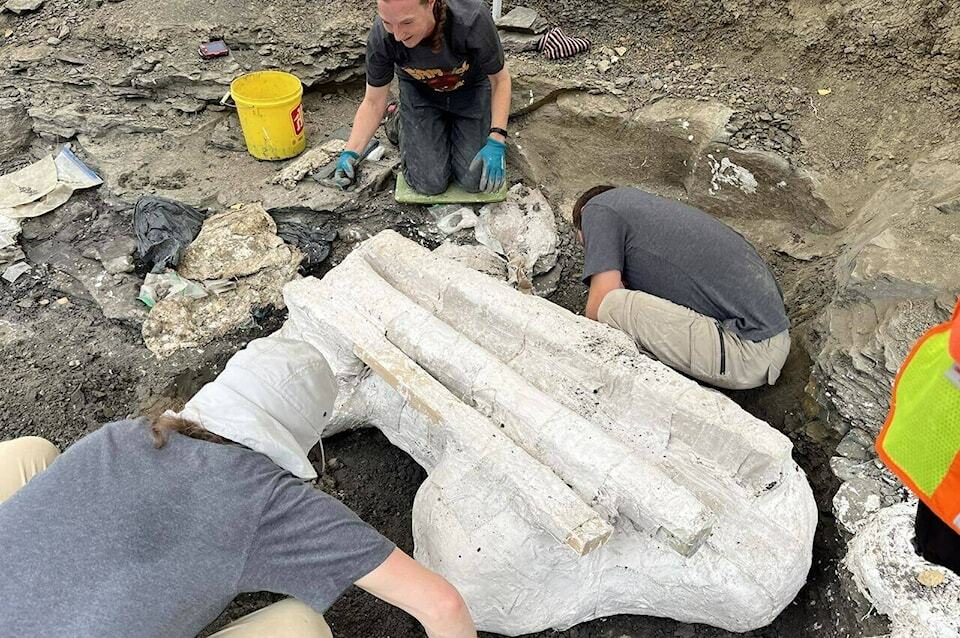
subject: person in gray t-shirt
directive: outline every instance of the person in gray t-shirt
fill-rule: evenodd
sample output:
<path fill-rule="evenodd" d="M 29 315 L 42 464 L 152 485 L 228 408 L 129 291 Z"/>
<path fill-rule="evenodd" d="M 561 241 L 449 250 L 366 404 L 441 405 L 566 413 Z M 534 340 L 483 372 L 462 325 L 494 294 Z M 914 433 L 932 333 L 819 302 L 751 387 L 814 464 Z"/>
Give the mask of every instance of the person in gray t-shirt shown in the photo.
<path fill-rule="evenodd" d="M 583 193 L 574 206 L 573 219 L 585 251 L 583 280 L 590 288 L 585 315 L 627 332 L 645 353 L 686 374 L 717 387 L 742 390 L 776 382 L 790 349 L 789 326 L 780 289 L 767 264 L 740 234 L 701 210 L 633 188 L 598 186 Z"/>
<path fill-rule="evenodd" d="M 421 194 L 434 195 L 444 192 L 452 180 L 470 192 L 499 190 L 505 182 L 506 131 L 511 99 L 511 83 L 498 33 L 487 4 L 481 0 L 378 0 L 378 15 L 368 35 L 366 55 L 366 91 L 355 117 L 351 134 L 337 165 L 334 179 L 343 189 L 354 183 L 359 156 L 375 133 L 388 106 L 389 86 L 395 75 L 400 79 L 399 136 L 403 176 L 410 187 Z"/>
<path fill-rule="evenodd" d="M 316 475 L 306 456 L 328 421 L 336 395 L 336 381 L 322 356 L 306 343 L 270 336 L 253 342 L 229 361 L 224 372 L 195 396 L 180 415 L 167 414 L 152 424 L 143 419 L 109 424 L 80 440 L 59 457 L 53 445 L 34 437 L 0 443 L 0 636 L 152 637 L 193 637 L 205 627 L 241 592 L 268 591 L 294 596 L 242 619 L 223 631 L 228 638 L 330 638 L 330 631 L 320 615 L 353 583 L 418 617 L 430 635 L 476 638 L 471 616 L 457 590 L 441 577 L 419 565 L 335 499 L 303 481 Z"/>

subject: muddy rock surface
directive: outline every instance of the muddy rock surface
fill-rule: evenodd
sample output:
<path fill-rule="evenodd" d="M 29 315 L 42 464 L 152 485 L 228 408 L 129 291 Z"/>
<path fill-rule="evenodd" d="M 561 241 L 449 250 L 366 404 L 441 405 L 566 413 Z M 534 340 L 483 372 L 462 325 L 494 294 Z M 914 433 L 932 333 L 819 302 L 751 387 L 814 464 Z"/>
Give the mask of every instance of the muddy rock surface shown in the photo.
<path fill-rule="evenodd" d="M 579 313 L 587 292 L 579 281 L 583 253 L 569 225 L 570 205 L 581 189 L 600 183 L 629 184 L 689 202 L 728 222 L 757 246 L 783 287 L 793 338 L 793 350 L 778 386 L 730 394 L 738 403 L 789 436 L 816 495 L 820 517 L 808 585 L 772 625 L 746 636 L 875 636 L 889 633 L 889 625 L 858 592 L 842 562 L 851 533 L 867 525 L 874 510 L 906 496 L 876 460 L 871 443 L 885 417 L 892 378 L 919 333 L 948 316 L 960 290 L 960 4 L 942 1 L 811 3 L 747 0 L 620 0 L 602 3 L 529 0 L 544 22 L 592 41 L 589 53 L 552 62 L 521 41 L 507 57 L 514 79 L 508 177 L 544 193 L 558 220 L 557 262 L 551 271 L 550 300 Z M 375 8 L 371 0 L 176 2 L 50 0 L 16 3 L 17 11 L 0 11 L 0 175 L 31 163 L 67 142 L 106 182 L 47 215 L 25 221 L 18 243 L 32 269 L 13 283 L 0 282 L 0 439 L 40 434 L 63 449 L 107 421 L 178 407 L 217 373 L 236 350 L 281 326 L 284 310 L 257 307 L 237 329 L 159 360 L 144 345 L 141 328 L 148 309 L 135 299 L 147 269 L 134 260 L 133 205 L 141 195 L 160 194 L 213 213 L 259 201 L 271 216 L 298 216 L 337 231 L 330 258 L 305 274 L 321 276 L 364 239 L 388 227 L 426 246 L 476 243 L 469 228 L 446 236 L 424 207 L 397 205 L 392 195 L 396 150 L 389 146 L 382 160 L 370 163 L 360 191 L 334 193 L 307 177 L 288 189 L 280 173 L 294 162 L 260 162 L 247 155 L 235 112 L 221 99 L 237 75 L 266 68 L 286 69 L 303 79 L 308 149 L 341 138 L 362 95 L 364 41 Z M 425 472 L 373 430 L 359 430 L 326 440 L 323 485 L 404 549 L 411 552 L 410 507 Z M 360 591 L 350 591 L 326 615 L 337 637 L 418 636 L 413 620 Z M 617 638 L 624 636 L 704 638 L 733 635 L 714 628 L 648 617 L 617 616 L 538 636 Z M 277 598 L 266 593 L 241 596 L 206 633 Z M 231 55 L 206 61 L 196 55 L 199 43 L 220 37 Z"/>

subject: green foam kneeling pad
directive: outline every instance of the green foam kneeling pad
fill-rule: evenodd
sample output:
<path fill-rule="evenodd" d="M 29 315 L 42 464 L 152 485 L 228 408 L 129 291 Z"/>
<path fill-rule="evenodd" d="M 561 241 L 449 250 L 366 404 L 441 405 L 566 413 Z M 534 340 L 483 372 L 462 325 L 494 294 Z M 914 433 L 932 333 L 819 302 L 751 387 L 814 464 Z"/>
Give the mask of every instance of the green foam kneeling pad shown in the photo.
<path fill-rule="evenodd" d="M 508 189 L 505 181 L 502 188 L 492 193 L 481 192 L 477 193 L 470 193 L 454 183 L 444 192 L 436 195 L 427 195 L 419 193 L 411 188 L 405 181 L 402 171 L 398 171 L 396 179 L 395 200 L 399 203 L 431 205 L 439 204 L 478 203 L 492 203 L 501 202 L 506 199 Z"/>

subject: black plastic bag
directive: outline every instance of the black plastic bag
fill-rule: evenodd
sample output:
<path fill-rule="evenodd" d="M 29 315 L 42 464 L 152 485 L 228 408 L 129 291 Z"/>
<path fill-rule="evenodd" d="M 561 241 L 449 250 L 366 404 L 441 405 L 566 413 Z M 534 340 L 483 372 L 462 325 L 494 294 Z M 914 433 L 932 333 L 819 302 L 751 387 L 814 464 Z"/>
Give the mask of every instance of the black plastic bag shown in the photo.
<path fill-rule="evenodd" d="M 331 252 L 331 244 L 337 237 L 337 231 L 329 227 L 317 228 L 311 228 L 304 224 L 291 221 L 277 222 L 277 235 L 287 243 L 295 246 L 301 250 L 305 256 L 303 270 L 310 271 L 328 258 Z"/>
<path fill-rule="evenodd" d="M 167 268 L 174 268 L 178 265 L 184 250 L 199 234 L 205 215 L 191 207 L 173 200 L 152 196 L 144 196 L 138 200 L 135 208 L 133 222 L 138 244 L 138 259 L 148 265 L 153 273 L 162 273 Z"/>

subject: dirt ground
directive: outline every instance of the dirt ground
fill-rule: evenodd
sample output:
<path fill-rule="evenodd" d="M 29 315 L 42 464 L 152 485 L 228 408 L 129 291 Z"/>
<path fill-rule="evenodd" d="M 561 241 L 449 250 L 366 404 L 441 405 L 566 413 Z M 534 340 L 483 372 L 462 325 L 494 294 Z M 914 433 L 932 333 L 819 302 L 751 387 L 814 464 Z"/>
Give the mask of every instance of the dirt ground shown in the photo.
<path fill-rule="evenodd" d="M 528 52 L 510 58 L 529 72 L 564 80 L 574 78 L 621 87 L 619 97 L 637 108 L 667 96 L 720 101 L 733 107 L 731 144 L 774 151 L 795 166 L 810 167 L 847 185 L 831 196 L 849 213 L 885 179 L 931 148 L 960 137 L 960 44 L 948 28 L 960 18 L 960 8 L 951 2 L 910 0 L 894 7 L 882 2 L 655 0 L 594 3 L 534 0 L 527 3 L 573 34 L 589 37 L 596 47 L 627 47 L 612 70 L 602 72 L 582 58 L 549 63 Z M 93 243 L 133 237 L 130 202 L 104 188 L 76 195 L 60 210 L 26 222 L 20 243 L 35 269 L 14 284 L 0 283 L 0 440 L 38 434 L 65 448 L 106 422 L 178 406 L 220 371 L 228 358 L 252 339 L 278 329 L 285 311 L 264 308 L 249 326 L 207 346 L 158 360 L 145 349 L 137 322 L 107 319 L 97 302 L 64 265 Z M 774 387 L 730 395 L 745 409 L 787 434 L 795 445 L 794 457 L 810 478 L 821 514 L 807 586 L 773 624 L 745 636 L 873 637 L 887 633 L 887 625 L 856 592 L 841 564 L 848 538 L 833 518 L 830 501 L 838 485 L 827 464 L 839 439 L 832 430 L 812 428 L 810 423 L 836 418 L 808 396 L 812 363 L 806 352 L 818 339 L 813 322 L 827 301 L 835 260 L 829 256 L 800 261 L 760 245 L 785 291 L 795 344 L 780 382 Z M 412 552 L 410 509 L 425 472 L 375 430 L 342 434 L 324 442 L 328 466 L 323 485 L 403 549 Z M 263 46 L 248 29 L 242 55 L 274 55 L 278 64 L 305 65 L 316 82 L 307 98 L 312 125 L 325 131 L 347 125 L 362 88 L 356 83 L 358 53 L 354 21 L 372 12 L 368 2 L 319 3 L 314 10 L 324 15 L 356 15 L 324 26 L 324 52 L 307 65 L 290 52 L 311 34 L 306 14 L 288 50 L 273 40 Z M 389 227 L 431 248 L 441 241 L 424 208 L 397 205 L 388 190 L 350 206 L 325 213 L 341 232 L 330 259 L 312 275 L 321 276 L 353 248 L 345 237 L 364 237 Z M 10 63 L 14 44 L 19 50 L 57 30 L 59 16 L 67 16 L 73 32 L 81 32 L 88 3 L 55 1 L 33 17 L 0 16 L 0 70 L 0 89 L 29 90 L 49 72 L 38 59 Z M 339 600 L 326 615 L 336 637 L 398 638 L 419 635 L 417 624 L 404 614 L 355 589 Z M 561 632 L 545 631 L 537 637 L 716 637 L 734 635 L 714 628 L 648 617 L 619 616 L 592 621 Z M 582 256 L 570 230 L 561 220 L 560 288 L 549 298 L 576 313 L 582 309 L 586 291 L 577 279 Z M 215 181 L 217 168 L 238 155 L 215 150 L 201 157 L 184 157 L 177 178 L 189 191 L 192 169 Z M 205 633 L 276 598 L 267 593 L 240 596 Z M 113 68 L 123 62 L 122 33 L 112 32 L 99 49 L 90 45 L 87 53 Z M 206 97 L 208 106 L 201 114 L 177 113 L 177 131 L 200 127 L 189 118 L 220 117 Z M 163 190 L 149 177 L 133 172 L 124 189 Z M 90 89 L 66 82 L 63 100 L 93 100 Z M 219 15 L 192 29 L 223 28 L 232 18 Z M 0 164 L 4 173 L 28 162 L 27 155 Z M 63 115 L 39 119 L 63 131 Z M 92 143 L 111 130 L 105 123 L 102 130 L 89 131 Z M 771 128 L 763 113 L 782 121 Z M 73 134 L 85 135 L 82 120 Z M 35 145 L 54 144 L 49 136 Z M 129 142 L 143 144 L 144 133 Z"/>
<path fill-rule="evenodd" d="M 284 315 L 281 310 L 263 318 L 260 325 L 208 346 L 158 362 L 144 347 L 136 327 L 105 321 L 94 303 L 70 296 L 45 280 L 23 279 L 14 288 L 4 287 L 0 315 L 0 387 L 5 388 L 0 427 L 3 439 L 27 435 L 45 436 L 63 449 L 104 422 L 144 413 L 155 413 L 184 401 L 220 371 L 228 358 L 249 340 L 270 333 L 281 325 Z M 839 562 L 845 551 L 845 540 L 832 518 L 830 501 L 837 484 L 827 464 L 836 440 L 812 441 L 804 431 L 805 388 L 811 364 L 800 347 L 795 347 L 778 386 L 730 395 L 749 411 L 789 435 L 795 446 L 795 458 L 811 479 L 821 514 L 815 545 L 814 564 L 807 586 L 772 625 L 747 636 L 871 636 L 883 634 L 885 620 L 869 613 L 869 608 L 853 590 Z M 335 436 L 324 443 L 329 468 L 323 486 L 406 551 L 413 551 L 410 511 L 416 491 L 427 474 L 406 455 L 373 429 Z M 417 624 L 410 617 L 359 590 L 349 591 L 326 615 L 336 635 L 348 637 L 393 638 L 418 635 Z M 544 632 L 535 636 L 594 637 L 715 637 L 735 635 L 715 628 L 646 617 L 619 616 L 588 622 L 563 632 Z M 562 250 L 563 285 L 551 299 L 572 310 L 581 309 L 585 290 L 576 280 L 581 252 L 568 231 Z M 358 225 L 374 220 L 423 241 L 417 230 L 424 222 L 415 209 L 395 211 L 366 218 L 359 212 L 351 223 Z M 268 593 L 241 595 L 207 631 L 212 631 L 229 621 L 277 599 Z M 70 203 L 92 215 L 100 204 L 94 194 L 84 194 Z M 345 246 L 338 246 L 330 265 L 346 254 Z M 45 225 L 51 216 L 31 220 L 30 225 Z"/>

